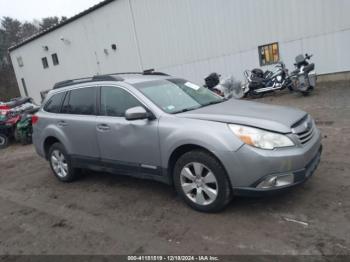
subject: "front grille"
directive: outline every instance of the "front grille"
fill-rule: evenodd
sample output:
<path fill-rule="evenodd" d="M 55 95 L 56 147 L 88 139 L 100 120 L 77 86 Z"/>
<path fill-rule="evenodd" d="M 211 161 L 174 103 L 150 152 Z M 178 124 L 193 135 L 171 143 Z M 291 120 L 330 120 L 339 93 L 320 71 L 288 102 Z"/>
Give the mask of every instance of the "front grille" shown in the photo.
<path fill-rule="evenodd" d="M 305 132 L 299 133 L 297 134 L 301 143 L 301 144 L 305 144 L 311 140 L 314 134 L 314 125 L 310 130 Z"/>
<path fill-rule="evenodd" d="M 315 131 L 315 126 L 314 122 L 310 116 L 307 117 L 302 120 L 304 121 L 299 121 L 296 126 L 294 125 L 293 131 L 298 137 L 301 144 L 306 144 L 313 138 Z"/>

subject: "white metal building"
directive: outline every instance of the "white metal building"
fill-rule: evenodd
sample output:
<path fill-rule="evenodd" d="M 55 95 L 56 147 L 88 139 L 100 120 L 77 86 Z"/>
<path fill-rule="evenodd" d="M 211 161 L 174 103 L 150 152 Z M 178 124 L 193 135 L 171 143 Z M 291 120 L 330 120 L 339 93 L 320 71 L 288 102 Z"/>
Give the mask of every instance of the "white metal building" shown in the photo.
<path fill-rule="evenodd" d="M 151 68 L 189 79 L 201 85 L 205 76 L 212 72 L 218 72 L 224 75 L 233 75 L 239 79 L 243 79 L 243 71 L 279 60 L 284 61 L 292 70 L 295 56 L 301 53 L 313 53 L 318 73 L 325 74 L 350 71 L 350 0 L 344 0 L 169 0 L 107 0 L 76 16 L 11 48 L 10 52 L 22 96 L 27 94 L 40 102 L 40 91 L 50 89 L 55 82 L 73 78 L 109 73 L 133 71 L 140 71 Z"/>

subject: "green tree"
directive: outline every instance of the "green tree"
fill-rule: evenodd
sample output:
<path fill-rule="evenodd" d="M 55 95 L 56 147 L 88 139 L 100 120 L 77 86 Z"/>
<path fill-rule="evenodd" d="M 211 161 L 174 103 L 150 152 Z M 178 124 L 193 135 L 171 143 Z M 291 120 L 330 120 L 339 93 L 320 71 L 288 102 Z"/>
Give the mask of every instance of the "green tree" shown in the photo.
<path fill-rule="evenodd" d="M 42 31 L 47 29 L 58 24 L 67 20 L 67 17 L 63 16 L 60 18 L 56 16 L 52 17 L 49 17 L 43 18 L 40 24 L 40 30 Z"/>
<path fill-rule="evenodd" d="M 4 30 L 0 28 L 0 65 L 2 65 L 2 62 L 6 54 L 6 49 L 5 36 L 5 32 Z"/>
<path fill-rule="evenodd" d="M 21 41 L 22 24 L 18 20 L 7 17 L 3 17 L 0 22 L 0 100 L 5 100 L 19 95 L 18 87 L 15 76 L 12 64 L 8 52 L 8 48 Z"/>
<path fill-rule="evenodd" d="M 16 81 L 14 70 L 8 53 L 8 49 L 12 46 L 30 37 L 59 23 L 66 21 L 67 17 L 62 16 L 61 18 L 56 16 L 52 17 L 48 17 L 44 18 L 39 23 L 36 19 L 32 22 L 24 22 L 23 24 L 19 21 L 10 17 L 6 17 L 0 18 L 0 100 L 8 99 L 19 95 L 18 89 L 18 85 Z"/>
<path fill-rule="evenodd" d="M 20 32 L 20 39 L 23 40 L 28 38 L 39 32 L 39 28 L 34 24 L 29 22 L 26 22 L 22 24 Z"/>
<path fill-rule="evenodd" d="M 21 40 L 21 26 L 22 26 L 21 22 L 16 19 L 13 19 L 9 17 L 3 17 L 3 19 L 1 21 L 1 27 L 4 32 L 4 37 L 5 45 L 10 46 L 11 46 L 17 43 Z"/>

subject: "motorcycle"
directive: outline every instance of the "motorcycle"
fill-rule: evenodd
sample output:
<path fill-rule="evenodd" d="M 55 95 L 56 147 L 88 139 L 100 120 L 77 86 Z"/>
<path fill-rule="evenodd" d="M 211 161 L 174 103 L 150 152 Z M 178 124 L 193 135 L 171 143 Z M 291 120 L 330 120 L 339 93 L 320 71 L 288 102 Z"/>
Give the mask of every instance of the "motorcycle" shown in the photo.
<path fill-rule="evenodd" d="M 218 90 L 214 88 L 220 83 L 220 79 L 221 75 L 217 73 L 211 73 L 210 75 L 205 78 L 205 83 L 204 87 L 217 94 L 219 94 Z"/>
<path fill-rule="evenodd" d="M 205 77 L 205 82 L 206 84 L 204 86 L 213 92 L 227 99 L 235 98 L 238 99 L 242 98 L 244 95 L 241 85 L 241 82 L 238 81 L 232 76 L 222 80 L 220 80 L 221 77 L 222 76 L 216 73 L 211 73 L 206 79 Z"/>
<path fill-rule="evenodd" d="M 301 54 L 302 55 L 298 55 L 295 59 L 295 64 L 296 70 L 291 73 L 289 77 L 294 88 L 296 90 L 300 92 L 305 96 L 309 95 L 311 92 L 316 86 L 317 76 L 315 70 L 315 64 L 313 63 L 309 63 L 310 59 L 314 56 L 306 54 L 305 56 Z"/>
<path fill-rule="evenodd" d="M 292 86 L 290 85 L 290 81 L 288 75 L 288 70 L 283 62 L 279 62 L 274 68 L 273 71 L 268 71 L 264 72 L 264 71 L 260 69 L 246 70 L 244 74 L 246 81 L 246 83 L 242 85 L 244 96 L 250 96 L 258 98 L 263 96 L 264 94 L 287 88 L 292 92 Z"/>

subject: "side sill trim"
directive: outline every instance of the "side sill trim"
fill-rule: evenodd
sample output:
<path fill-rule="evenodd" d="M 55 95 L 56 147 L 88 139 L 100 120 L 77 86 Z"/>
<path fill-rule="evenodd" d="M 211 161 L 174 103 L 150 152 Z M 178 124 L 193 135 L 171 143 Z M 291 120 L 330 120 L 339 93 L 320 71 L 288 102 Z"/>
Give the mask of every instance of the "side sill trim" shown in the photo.
<path fill-rule="evenodd" d="M 90 168 L 108 169 L 123 173 L 135 173 L 135 175 L 140 174 L 138 175 L 142 176 L 142 174 L 147 174 L 155 176 L 161 176 L 163 175 L 161 167 L 154 166 L 142 164 L 141 165 L 133 163 L 122 161 L 113 160 L 88 157 L 77 155 L 71 155 L 71 159 L 73 167 L 82 168 Z"/>

